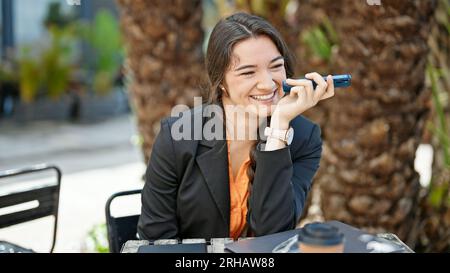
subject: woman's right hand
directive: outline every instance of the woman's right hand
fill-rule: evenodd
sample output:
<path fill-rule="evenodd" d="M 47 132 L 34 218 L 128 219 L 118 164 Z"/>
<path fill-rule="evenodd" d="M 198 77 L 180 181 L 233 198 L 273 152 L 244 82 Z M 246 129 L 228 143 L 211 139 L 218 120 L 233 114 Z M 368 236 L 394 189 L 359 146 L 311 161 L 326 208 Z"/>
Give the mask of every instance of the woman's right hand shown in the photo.
<path fill-rule="evenodd" d="M 287 84 L 293 86 L 291 89 L 289 94 L 280 99 L 272 115 L 270 128 L 288 129 L 290 121 L 307 110 L 313 107 L 320 101 L 334 96 L 334 86 L 331 74 L 328 76 L 326 82 L 320 74 L 313 72 L 305 75 L 305 79 L 297 79 L 299 80 L 289 79 L 286 80 Z M 309 80 L 314 80 L 317 84 L 316 88 L 314 91 L 312 81 Z"/>

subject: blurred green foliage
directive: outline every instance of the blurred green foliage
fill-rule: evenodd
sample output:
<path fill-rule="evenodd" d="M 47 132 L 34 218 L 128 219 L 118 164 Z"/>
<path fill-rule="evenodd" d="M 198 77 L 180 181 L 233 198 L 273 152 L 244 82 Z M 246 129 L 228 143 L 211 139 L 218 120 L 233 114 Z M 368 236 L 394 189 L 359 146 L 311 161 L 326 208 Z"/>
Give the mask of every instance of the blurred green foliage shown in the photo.
<path fill-rule="evenodd" d="M 73 50 L 75 39 L 73 27 L 60 27 L 52 24 L 48 29 L 49 33 L 49 44 L 44 47 L 40 47 L 28 45 L 22 47 L 22 51 L 18 59 L 20 92 L 21 99 L 26 102 L 32 102 L 38 95 L 47 96 L 53 98 L 57 98 L 66 91 L 71 79 L 71 73 L 75 66 L 75 60 L 73 54 Z"/>
<path fill-rule="evenodd" d="M 310 53 L 315 57 L 328 63 L 331 60 L 333 48 L 338 44 L 338 37 L 336 32 L 332 24 L 329 19 L 325 17 L 320 24 L 302 32 L 300 36 L 301 41 L 305 43 Z"/>
<path fill-rule="evenodd" d="M 38 61 L 32 58 L 30 53 L 31 49 L 24 46 L 22 56 L 19 60 L 19 76 L 20 92 L 20 96 L 22 100 L 28 103 L 34 100 L 34 99 L 37 94 L 38 88 L 39 88 L 41 75 Z"/>
<path fill-rule="evenodd" d="M 60 96 L 67 88 L 71 79 L 71 74 L 75 66 L 73 54 L 73 48 L 75 40 L 73 30 L 71 27 L 60 28 L 52 25 L 49 30 L 52 38 L 50 47 L 45 51 L 43 52 L 42 57 L 41 68 L 43 73 L 42 78 L 42 82 L 46 89 L 49 96 L 54 98 Z"/>
<path fill-rule="evenodd" d="M 444 91 L 439 89 L 438 84 L 439 70 L 435 68 L 428 64 L 427 69 L 427 75 L 430 80 L 433 99 L 434 106 L 438 121 L 438 125 L 429 124 L 430 128 L 437 137 L 442 148 L 442 152 L 444 157 L 444 165 L 450 168 L 450 138 L 447 126 L 447 122 L 443 104 L 442 99 Z"/>
<path fill-rule="evenodd" d="M 292 0 L 235 0 L 237 7 L 247 10 L 254 14 L 267 18 L 272 11 L 268 5 L 276 3 L 275 4 L 279 2 L 280 9 L 278 10 L 279 14 L 275 14 L 275 16 L 279 16 L 280 18 L 284 18 L 286 14 L 286 10 L 288 5 Z M 216 0 L 216 2 L 224 2 L 227 0 Z M 222 6 L 225 4 L 219 4 Z"/>
<path fill-rule="evenodd" d="M 81 28 L 81 33 L 86 42 L 91 46 L 94 51 L 95 58 L 93 62 L 94 70 L 93 89 L 101 93 L 105 93 L 111 89 L 115 79 L 119 73 L 123 58 L 124 53 L 122 44 L 121 35 L 118 23 L 115 17 L 107 10 L 101 10 L 96 15 L 93 24 L 84 24 Z"/>
<path fill-rule="evenodd" d="M 0 83 L 9 82 L 16 82 L 17 80 L 17 73 L 15 73 L 11 67 L 2 63 L 1 65 L 0 63 Z"/>
<path fill-rule="evenodd" d="M 440 0 L 438 3 L 438 8 L 435 16 L 437 24 L 433 34 L 435 37 L 429 41 L 431 52 L 428 60 L 427 69 L 427 81 L 429 82 L 432 93 L 434 115 L 433 122 L 428 122 L 428 128 L 433 134 L 437 140 L 437 145 L 435 148 L 438 160 L 442 156 L 442 160 L 435 163 L 435 173 L 429 186 L 429 191 L 428 202 L 437 209 L 450 206 L 450 179 L 447 174 L 450 174 L 450 133 L 448 129 L 450 122 L 450 117 L 448 105 L 450 93 L 450 71 L 449 67 L 450 31 L 450 3 L 446 0 Z"/>
<path fill-rule="evenodd" d="M 442 102 L 442 95 L 444 91 L 439 89 L 438 80 L 440 74 L 438 69 L 428 64 L 427 69 L 427 75 L 430 81 L 433 99 L 434 107 L 438 121 L 436 125 L 429 123 L 428 127 L 438 139 L 439 143 L 439 147 L 437 151 L 442 153 L 444 161 L 444 166 L 443 167 L 450 170 L 450 137 L 447 125 L 448 121 L 447 120 Z M 450 185 L 450 181 L 442 181 L 445 183 L 434 183 L 434 181 L 430 182 L 429 201 L 431 205 L 437 208 L 441 207 L 443 205 L 450 205 L 450 195 L 448 194 Z M 437 179 L 433 176 L 433 180 Z"/>
<path fill-rule="evenodd" d="M 107 239 L 107 228 L 105 223 L 101 224 L 99 224 L 92 227 L 88 234 L 86 241 L 86 247 L 88 252 L 103 253 L 109 253 L 109 247 Z"/>
<path fill-rule="evenodd" d="M 32 44 L 22 46 L 16 60 L 19 74 L 16 80 L 20 88 L 20 96 L 23 101 L 30 102 L 40 96 L 45 96 L 56 98 L 70 91 L 72 86 L 82 86 L 93 90 L 101 94 L 105 94 L 112 89 L 120 73 L 124 52 L 118 23 L 116 18 L 108 10 L 100 10 L 95 16 L 93 22 L 83 22 L 75 18 L 74 14 L 62 14 L 59 3 L 50 3 L 44 24 L 48 32 L 49 38 L 47 44 Z M 79 52 L 83 41 L 93 50 L 93 54 L 83 64 Z M 3 71 L 0 76 L 5 78 L 9 75 Z M 77 76 L 91 74 L 92 78 L 85 76 L 81 78 Z"/>
<path fill-rule="evenodd" d="M 48 28 L 55 25 L 60 27 L 64 27 L 70 24 L 74 21 L 76 17 L 74 13 L 64 13 L 61 9 L 61 3 L 59 2 L 50 2 L 48 5 L 47 12 L 46 16 L 44 20 L 44 25 Z"/>

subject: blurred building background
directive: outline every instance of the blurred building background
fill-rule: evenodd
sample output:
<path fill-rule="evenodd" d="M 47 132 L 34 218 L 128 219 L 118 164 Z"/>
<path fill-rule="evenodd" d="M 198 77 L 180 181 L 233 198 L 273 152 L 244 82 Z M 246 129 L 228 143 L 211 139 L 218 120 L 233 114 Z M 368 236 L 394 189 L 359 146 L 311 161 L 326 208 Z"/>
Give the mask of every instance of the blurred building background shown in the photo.
<path fill-rule="evenodd" d="M 13 1 L 1 0 L 1 48 L 2 64 L 0 68 L 0 75 L 2 92 L 0 96 L 0 118 L 6 120 L 23 121 L 58 118 L 62 120 L 91 121 L 130 111 L 122 80 L 123 50 L 118 23 L 118 12 L 114 1 L 102 0 L 96 1 L 84 0 L 78 5 L 70 5 L 65 0 L 40 0 L 32 3 L 26 0 Z"/>
<path fill-rule="evenodd" d="M 118 13 L 117 8 L 114 1 L 106 0 L 99 0 L 95 1 L 89 0 L 81 0 L 81 6 L 70 6 L 66 0 L 39 0 L 32 3 L 26 0 L 2 0 L 0 17 L 2 34 L 2 43 L 1 52 L 4 52 L 6 48 L 10 47 L 19 46 L 26 43 L 35 42 L 40 39 L 45 35 L 46 30 L 43 24 L 51 3 L 58 3 L 64 12 L 75 12 L 79 18 L 93 20 L 97 12 L 102 9 L 108 10 L 117 17 Z"/>
<path fill-rule="evenodd" d="M 118 11 L 114 0 L 82 0 L 80 6 L 71 6 L 64 0 L 0 0 L 0 10 L 1 61 L 0 66 L 0 170 L 20 168 L 41 163 L 54 164 L 62 169 L 63 174 L 60 201 L 60 218 L 55 252 L 101 251 L 106 245 L 104 207 L 108 197 L 117 191 L 142 188 L 145 165 L 141 154 L 138 134 L 121 73 L 123 57 L 121 40 L 119 45 Z M 43 219 L 0 230 L 0 238 L 42 252 L 48 251 L 51 233 L 51 216 Z M 139 212 L 141 202 L 135 199 L 116 209 L 117 212 Z M 0 188 L 12 183 L 8 181 L 0 181 Z M 63 79 L 59 86 L 50 83 Z M 100 52 L 103 47 L 107 54 Z"/>

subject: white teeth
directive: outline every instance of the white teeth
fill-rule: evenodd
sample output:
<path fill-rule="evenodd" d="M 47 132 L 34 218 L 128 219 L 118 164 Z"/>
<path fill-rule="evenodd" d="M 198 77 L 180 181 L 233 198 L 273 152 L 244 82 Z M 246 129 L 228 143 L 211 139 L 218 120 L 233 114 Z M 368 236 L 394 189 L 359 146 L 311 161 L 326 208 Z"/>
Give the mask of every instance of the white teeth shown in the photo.
<path fill-rule="evenodd" d="M 253 98 L 257 100 L 267 100 L 273 97 L 274 95 L 274 93 L 271 93 L 271 94 L 259 96 L 250 96 Z"/>

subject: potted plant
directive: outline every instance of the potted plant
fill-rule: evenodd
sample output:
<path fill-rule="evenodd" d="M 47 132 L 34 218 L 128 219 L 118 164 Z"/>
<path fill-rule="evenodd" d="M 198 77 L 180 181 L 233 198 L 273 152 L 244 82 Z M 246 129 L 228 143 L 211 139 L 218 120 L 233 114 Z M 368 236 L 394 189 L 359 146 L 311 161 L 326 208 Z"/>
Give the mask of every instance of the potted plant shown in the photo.
<path fill-rule="evenodd" d="M 90 120 L 103 118 L 128 111 L 128 102 L 127 97 L 122 88 L 122 64 L 124 55 L 121 37 L 117 20 L 108 10 L 100 10 L 96 15 L 92 23 L 82 24 L 81 29 L 82 36 L 92 51 L 92 58 L 90 58 L 90 62 L 86 62 L 85 67 L 86 71 L 90 71 L 90 86 L 93 92 L 86 93 L 81 99 L 81 118 Z"/>
<path fill-rule="evenodd" d="M 125 112 L 129 110 L 127 97 L 119 85 L 121 76 L 121 67 L 123 56 L 121 38 L 117 21 L 111 13 L 105 10 L 98 12 L 92 23 L 84 24 L 68 15 L 62 15 L 58 5 L 53 3 L 49 7 L 49 11 L 44 23 L 49 35 L 48 43 L 44 46 L 35 45 L 23 47 L 17 60 L 19 68 L 18 86 L 20 87 L 20 101 L 17 107 L 16 120 L 23 121 L 38 119 L 50 119 L 84 121 L 91 121 Z M 93 53 L 85 62 L 81 57 L 79 47 L 84 40 L 92 49 Z"/>
<path fill-rule="evenodd" d="M 67 93 L 75 65 L 75 59 L 73 56 L 73 47 L 74 41 L 73 30 L 69 28 L 60 28 L 52 25 L 49 29 L 49 44 L 44 47 L 38 47 L 24 46 L 18 59 L 19 71 L 20 101 L 18 105 L 18 109 L 16 119 L 20 121 L 25 121 L 33 119 L 58 119 L 63 120 L 68 119 L 71 100 Z"/>

